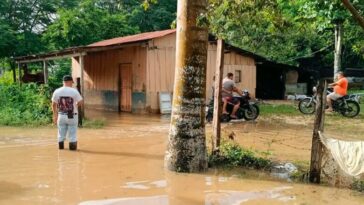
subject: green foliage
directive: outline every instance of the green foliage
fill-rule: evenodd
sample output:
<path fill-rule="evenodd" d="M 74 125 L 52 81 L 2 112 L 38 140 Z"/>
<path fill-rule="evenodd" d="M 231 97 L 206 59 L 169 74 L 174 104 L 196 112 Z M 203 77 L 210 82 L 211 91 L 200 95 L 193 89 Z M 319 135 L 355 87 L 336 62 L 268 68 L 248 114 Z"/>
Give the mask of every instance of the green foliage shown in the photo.
<path fill-rule="evenodd" d="M 313 0 L 248 0 L 244 1 L 214 0 L 210 0 L 210 5 L 208 17 L 210 22 L 210 30 L 215 34 L 225 39 L 230 43 L 280 62 L 296 65 L 299 63 L 298 59 L 305 57 L 312 57 L 318 54 L 322 55 L 319 59 L 322 61 L 319 66 L 331 66 L 333 63 L 334 27 L 335 22 L 340 21 L 344 22 L 343 63 L 343 67 L 361 67 L 364 65 L 363 32 L 342 5 L 340 0 L 329 1 L 325 0 L 311 1 Z M 364 1 L 353 1 L 356 7 L 364 12 Z"/>
<path fill-rule="evenodd" d="M 146 32 L 151 31 L 162 30 L 171 28 L 171 25 L 176 18 L 177 0 L 157 0 L 159 1 L 152 0 L 148 0 L 144 2 L 143 6 L 137 6 L 133 11 L 130 18 L 130 24 L 134 25 L 138 25 L 141 32 Z"/>
<path fill-rule="evenodd" d="M 0 85 L 9 85 L 13 84 L 13 75 L 12 71 L 5 71 L 3 75 L 3 76 L 0 77 Z"/>
<path fill-rule="evenodd" d="M 39 86 L 35 84 L 28 84 L 20 86 L 16 84 L 8 85 L 4 85 L 0 84 L 0 125 L 11 125 L 13 126 L 26 125 L 30 126 L 35 125 L 42 125 L 47 124 L 51 122 L 50 97 L 51 92 L 47 86 L 41 85 Z"/>
<path fill-rule="evenodd" d="M 67 47 L 85 45 L 102 40 L 136 33 L 138 30 L 136 26 L 131 26 L 127 20 L 127 13 L 123 12 L 111 14 L 106 9 L 100 8 L 95 6 L 95 1 L 83 1 L 80 6 L 73 9 L 62 9 L 58 11 L 59 18 L 49 26 L 42 39 L 49 45 L 49 49 L 59 49 Z"/>
<path fill-rule="evenodd" d="M 356 190 L 360 192 L 364 192 L 364 181 L 360 180 L 355 180 L 352 185 L 352 187 L 351 185 L 352 189 Z"/>
<path fill-rule="evenodd" d="M 62 61 L 57 61 L 55 65 L 53 67 L 54 73 L 53 73 L 49 76 L 48 83 L 49 88 L 50 86 L 51 91 L 53 91 L 63 85 L 63 76 L 66 75 L 71 75 L 71 62 L 68 60 L 60 60 Z"/>
<path fill-rule="evenodd" d="M 354 182 L 351 186 L 352 189 L 362 192 L 364 192 L 364 181 L 358 180 L 354 180 Z"/>
<path fill-rule="evenodd" d="M 266 169 L 270 167 L 271 163 L 272 162 L 268 159 L 260 157 L 257 156 L 257 153 L 253 152 L 253 151 L 242 148 L 240 145 L 232 141 L 223 141 L 220 147 L 220 153 L 217 155 L 209 155 L 209 165 L 212 166 L 228 166 L 235 167 L 239 166 L 243 167 L 259 169 Z"/>

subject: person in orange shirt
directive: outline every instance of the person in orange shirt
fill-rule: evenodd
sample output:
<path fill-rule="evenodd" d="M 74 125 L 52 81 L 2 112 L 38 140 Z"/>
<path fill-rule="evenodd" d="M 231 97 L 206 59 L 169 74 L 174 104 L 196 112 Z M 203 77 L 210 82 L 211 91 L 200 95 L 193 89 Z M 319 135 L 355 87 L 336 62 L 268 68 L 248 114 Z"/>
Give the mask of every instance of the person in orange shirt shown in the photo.
<path fill-rule="evenodd" d="M 331 112 L 333 111 L 332 106 L 332 101 L 334 101 L 346 95 L 347 95 L 348 81 L 345 77 L 343 72 L 339 71 L 341 72 L 336 73 L 338 74 L 338 81 L 337 81 L 333 83 L 329 84 L 329 86 L 334 87 L 334 92 L 333 92 L 328 95 L 327 96 L 327 101 L 328 107 L 326 110 L 326 111 Z"/>

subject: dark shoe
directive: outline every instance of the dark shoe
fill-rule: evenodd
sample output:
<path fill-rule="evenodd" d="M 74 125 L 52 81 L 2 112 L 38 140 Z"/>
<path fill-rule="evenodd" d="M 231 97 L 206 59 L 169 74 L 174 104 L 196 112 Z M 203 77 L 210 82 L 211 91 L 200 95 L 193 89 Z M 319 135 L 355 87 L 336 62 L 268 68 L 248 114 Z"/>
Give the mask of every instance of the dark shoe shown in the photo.
<path fill-rule="evenodd" d="M 60 142 L 58 142 L 59 148 L 60 149 L 64 149 L 64 141 Z"/>
<path fill-rule="evenodd" d="M 69 145 L 69 149 L 74 151 L 77 150 L 77 142 L 70 142 Z"/>

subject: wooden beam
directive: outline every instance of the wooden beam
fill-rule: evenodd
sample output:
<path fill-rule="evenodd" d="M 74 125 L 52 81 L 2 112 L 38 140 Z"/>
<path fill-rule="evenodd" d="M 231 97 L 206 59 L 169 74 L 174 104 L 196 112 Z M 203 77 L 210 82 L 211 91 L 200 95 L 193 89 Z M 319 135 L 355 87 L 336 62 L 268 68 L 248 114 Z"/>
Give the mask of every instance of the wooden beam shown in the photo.
<path fill-rule="evenodd" d="M 220 151 L 219 150 L 221 139 L 221 126 L 220 122 L 221 118 L 221 92 L 223 75 L 224 61 L 224 42 L 222 39 L 218 39 L 217 47 L 216 66 L 214 86 L 214 102 L 213 123 L 213 134 L 214 138 L 213 147 L 213 153 L 216 154 Z"/>
<path fill-rule="evenodd" d="M 16 66 L 15 62 L 10 62 L 11 69 L 13 74 L 13 82 L 16 83 Z"/>
<path fill-rule="evenodd" d="M 17 63 L 18 67 L 18 77 L 19 85 L 21 85 L 21 64 L 19 63 Z"/>
<path fill-rule="evenodd" d="M 60 59 L 67 58 L 75 57 L 79 56 L 83 56 L 87 54 L 86 52 L 81 52 L 83 53 L 79 53 L 63 55 L 48 57 L 44 57 L 32 59 L 26 60 L 17 60 L 16 63 L 26 63 L 37 62 L 48 61 Z"/>
<path fill-rule="evenodd" d="M 18 57 L 14 59 L 17 63 L 21 63 L 40 62 L 45 60 L 49 60 L 47 61 L 65 58 L 77 57 L 81 55 L 85 55 L 89 52 L 97 52 L 111 50 L 119 49 L 128 47 L 139 46 L 148 46 L 147 42 L 141 42 L 137 43 L 121 44 L 108 46 L 88 47 L 82 47 L 76 48 L 73 50 L 66 49 L 62 51 L 52 52 L 51 53 L 32 56 Z"/>
<path fill-rule="evenodd" d="M 80 71 L 81 90 L 81 94 L 84 95 L 84 56 L 80 55 L 79 57 Z"/>
<path fill-rule="evenodd" d="M 48 64 L 47 66 L 48 62 L 49 61 L 43 61 L 43 65 L 44 79 L 44 84 L 48 84 Z"/>
<path fill-rule="evenodd" d="M 81 119 L 84 118 L 85 114 L 84 107 L 85 109 L 85 100 L 84 89 L 85 91 L 84 87 L 85 83 L 84 85 L 84 56 L 82 55 L 79 56 L 80 72 L 81 72 L 80 74 L 80 78 L 81 96 L 83 97 L 84 103 L 82 107 L 81 108 L 81 112 L 80 117 Z"/>
<path fill-rule="evenodd" d="M 327 82 L 323 79 L 321 79 L 317 88 L 317 99 L 315 119 L 314 126 L 312 141 L 311 156 L 310 170 L 309 177 L 309 181 L 312 183 L 320 183 L 321 168 L 322 162 L 323 150 L 323 146 L 320 140 L 319 134 L 319 130 L 322 134 L 323 133 L 324 127 L 325 111 L 326 93 Z"/>

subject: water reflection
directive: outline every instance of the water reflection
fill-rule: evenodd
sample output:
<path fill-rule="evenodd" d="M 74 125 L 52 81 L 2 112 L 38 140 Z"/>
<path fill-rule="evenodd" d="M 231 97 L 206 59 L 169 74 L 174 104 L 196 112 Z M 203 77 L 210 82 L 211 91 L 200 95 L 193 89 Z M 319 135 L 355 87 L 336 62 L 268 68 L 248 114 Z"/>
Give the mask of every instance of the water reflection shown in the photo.
<path fill-rule="evenodd" d="M 297 198 L 283 192 L 294 188 L 290 186 L 281 186 L 268 189 L 263 189 L 259 191 L 242 191 L 226 190 L 220 189 L 220 187 L 239 181 L 239 179 L 232 177 L 211 176 L 205 177 L 203 175 L 177 174 L 166 171 L 165 174 L 167 180 L 149 181 L 128 182 L 121 188 L 128 189 L 144 190 L 165 187 L 165 191 L 167 195 L 136 197 L 130 197 L 102 200 L 87 201 L 79 204 L 82 205 L 127 205 L 139 204 L 154 205 L 183 205 L 187 204 L 192 205 L 237 205 L 242 203 L 256 200 L 261 202 L 265 200 L 274 200 L 278 202 L 286 202 L 293 201 Z M 188 179 L 192 176 L 192 180 Z"/>

